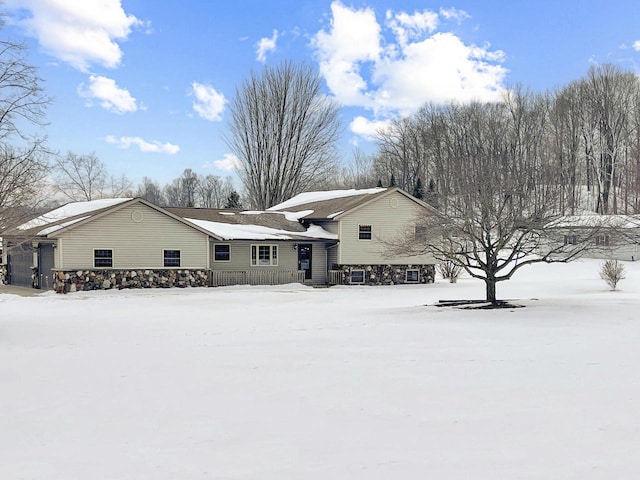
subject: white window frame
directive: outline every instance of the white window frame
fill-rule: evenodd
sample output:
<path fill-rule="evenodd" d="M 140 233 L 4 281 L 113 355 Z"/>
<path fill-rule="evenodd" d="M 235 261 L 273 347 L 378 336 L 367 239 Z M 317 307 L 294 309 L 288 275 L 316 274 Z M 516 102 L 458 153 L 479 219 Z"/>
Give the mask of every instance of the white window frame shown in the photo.
<path fill-rule="evenodd" d="M 216 243 L 218 244 L 214 244 L 214 262 L 231 262 L 231 246 L 232 245 L 228 244 Z M 216 257 L 216 247 L 218 247 L 219 246 L 224 246 L 228 247 L 228 259 L 226 260 L 218 260 Z"/>
<path fill-rule="evenodd" d="M 420 281 L 420 270 L 418 269 L 407 269 L 405 273 L 405 282 L 408 283 L 419 283 Z M 416 276 L 416 280 L 409 280 L 409 272 L 415 272 Z"/>
<path fill-rule="evenodd" d="M 112 248 L 94 248 L 93 251 L 93 267 L 96 268 L 113 268 L 114 262 L 114 253 Z M 111 261 L 111 265 L 109 266 L 100 266 L 96 265 L 96 258 L 97 260 L 96 253 L 98 251 L 110 251 L 111 255 L 110 259 Z M 110 257 L 99 257 L 101 260 L 109 258 Z"/>
<path fill-rule="evenodd" d="M 182 264 L 182 256 L 181 251 L 180 249 L 172 248 L 165 248 L 162 250 L 163 268 L 181 268 Z M 178 252 L 178 265 L 166 265 L 166 262 L 167 258 L 166 253 L 170 251 L 173 252 Z"/>
<path fill-rule="evenodd" d="M 250 247 L 250 265 L 253 267 L 261 267 L 278 266 L 278 245 L 274 244 L 251 244 Z M 268 248 L 268 261 L 260 261 L 260 249 Z"/>
<path fill-rule="evenodd" d="M 358 240 L 363 241 L 371 241 L 373 236 L 373 232 L 372 225 L 368 224 L 359 224 L 358 227 Z M 368 238 L 363 238 L 362 235 L 367 235 L 370 237 Z M 368 232 L 367 233 L 366 228 L 368 228 Z M 363 228 L 365 229 L 363 232 Z"/>
<path fill-rule="evenodd" d="M 361 269 L 357 269 L 355 270 L 351 270 L 350 275 L 350 283 L 353 284 L 364 284 L 365 282 L 365 270 Z M 354 282 L 353 279 L 353 274 L 355 273 L 361 273 L 362 275 L 362 281 L 360 282 Z"/>

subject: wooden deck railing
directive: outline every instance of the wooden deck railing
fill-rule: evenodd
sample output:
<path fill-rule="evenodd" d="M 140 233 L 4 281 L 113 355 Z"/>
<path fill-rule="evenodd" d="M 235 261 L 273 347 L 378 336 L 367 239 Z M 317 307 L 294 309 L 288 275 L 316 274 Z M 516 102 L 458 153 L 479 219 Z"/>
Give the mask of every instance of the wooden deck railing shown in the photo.
<path fill-rule="evenodd" d="M 250 271 L 212 271 L 210 285 L 215 286 L 250 285 L 278 285 L 290 283 L 305 283 L 305 271 L 301 270 L 291 271 L 265 270 L 252 270 Z"/>

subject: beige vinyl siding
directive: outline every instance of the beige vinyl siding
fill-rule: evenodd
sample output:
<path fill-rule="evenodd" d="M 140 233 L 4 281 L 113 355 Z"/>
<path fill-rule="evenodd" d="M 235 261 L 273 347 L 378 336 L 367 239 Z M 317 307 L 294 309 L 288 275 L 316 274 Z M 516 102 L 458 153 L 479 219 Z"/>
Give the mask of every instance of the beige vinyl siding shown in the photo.
<path fill-rule="evenodd" d="M 270 242 L 266 241 L 262 242 L 258 241 L 212 241 L 210 253 L 211 263 L 211 269 L 219 271 L 244 271 L 260 269 L 284 271 L 296 271 L 298 268 L 298 252 L 294 247 L 294 243 L 306 243 L 304 242 Z M 326 283 L 326 269 L 327 263 L 326 252 L 326 245 L 323 243 L 311 243 L 312 245 L 312 282 L 315 284 L 322 284 Z M 278 266 L 251 266 L 251 245 L 278 245 Z M 215 244 L 224 244 L 230 246 L 230 261 L 215 262 Z"/>
<path fill-rule="evenodd" d="M 85 224 L 78 226 L 61 235 L 58 241 L 57 268 L 67 270 L 94 268 L 94 249 L 111 249 L 113 253 L 113 269 L 163 269 L 163 250 L 181 250 L 181 268 L 193 268 L 206 269 L 208 261 L 208 236 L 168 216 L 142 204 L 134 204 L 108 213 Z M 138 223 L 139 214 L 133 212 L 141 212 L 143 217 Z"/>
<path fill-rule="evenodd" d="M 346 215 L 340 219 L 340 248 L 338 254 L 338 263 L 343 265 L 376 264 L 432 264 L 436 261 L 431 255 L 411 256 L 404 257 L 400 256 L 386 257 L 384 239 L 392 239 L 397 236 L 407 233 L 413 235 L 415 222 L 417 218 L 425 213 L 424 208 L 399 192 L 392 192 Z M 371 225 L 372 240 L 359 240 L 359 225 Z"/>
<path fill-rule="evenodd" d="M 329 270 L 333 268 L 333 266 L 339 264 L 338 257 L 338 252 L 340 247 L 339 243 L 338 245 L 332 246 L 326 250 L 327 252 L 327 262 L 328 268 Z"/>
<path fill-rule="evenodd" d="M 326 252 L 326 245 L 322 243 L 312 243 L 312 283 L 317 284 L 325 284 L 326 282 L 327 261 Z"/>
<path fill-rule="evenodd" d="M 211 269 L 221 271 L 240 271 L 262 269 L 286 271 L 297 270 L 297 252 L 293 247 L 293 242 L 244 241 L 216 241 L 211 243 L 210 257 L 211 259 Z M 268 245 L 278 245 L 278 266 L 251 266 L 251 245 Z M 214 252 L 215 244 L 225 244 L 230 245 L 230 261 L 220 262 L 213 261 L 215 260 Z"/>

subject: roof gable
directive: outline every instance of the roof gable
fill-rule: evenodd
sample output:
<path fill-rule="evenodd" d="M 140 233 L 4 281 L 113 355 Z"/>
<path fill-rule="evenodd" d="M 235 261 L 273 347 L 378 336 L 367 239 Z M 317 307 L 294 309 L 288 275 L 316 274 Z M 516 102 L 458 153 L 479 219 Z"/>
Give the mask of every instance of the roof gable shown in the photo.
<path fill-rule="evenodd" d="M 121 198 L 119 199 L 104 199 L 86 202 L 75 202 L 64 205 L 41 215 L 18 227 L 12 233 L 16 236 L 25 236 L 54 238 L 75 228 L 131 205 L 138 203 L 146 206 L 208 236 L 213 236 L 210 232 L 196 225 L 177 215 L 141 198 Z"/>
<path fill-rule="evenodd" d="M 338 220 L 344 216 L 352 213 L 369 204 L 396 192 L 404 196 L 422 207 L 435 212 L 431 206 L 416 198 L 399 188 L 379 188 L 359 190 L 342 190 L 322 192 L 311 192 L 301 194 L 290 200 L 270 208 L 269 211 L 276 211 L 302 212 L 308 210 L 312 212 L 301 216 L 306 220 Z M 308 198 L 313 201 L 304 203 Z"/>

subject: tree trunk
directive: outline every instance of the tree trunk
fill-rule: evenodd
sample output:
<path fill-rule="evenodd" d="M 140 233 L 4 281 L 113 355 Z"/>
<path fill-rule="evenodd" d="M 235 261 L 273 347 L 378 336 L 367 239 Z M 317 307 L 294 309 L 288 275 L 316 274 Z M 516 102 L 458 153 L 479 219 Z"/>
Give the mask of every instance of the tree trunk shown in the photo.
<path fill-rule="evenodd" d="M 490 277 L 485 279 L 486 293 L 486 301 L 492 303 L 493 305 L 497 304 L 496 293 L 496 282 L 495 278 L 490 278 Z"/>

